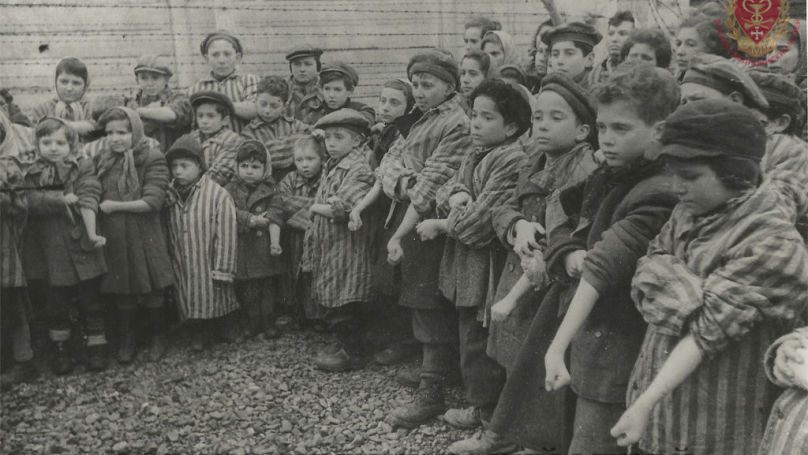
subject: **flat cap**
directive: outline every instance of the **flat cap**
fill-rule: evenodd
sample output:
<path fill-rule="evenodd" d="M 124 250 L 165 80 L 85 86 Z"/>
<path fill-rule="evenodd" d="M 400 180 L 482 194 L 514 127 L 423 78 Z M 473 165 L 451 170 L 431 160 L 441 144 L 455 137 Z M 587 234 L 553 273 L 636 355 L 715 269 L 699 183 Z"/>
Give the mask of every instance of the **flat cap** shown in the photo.
<path fill-rule="evenodd" d="M 663 155 L 685 158 L 725 156 L 748 159 L 759 163 L 765 152 L 767 139 L 765 130 L 752 110 L 729 99 L 705 99 L 684 104 L 677 108 L 665 121 L 659 141 L 662 146 L 653 149 L 646 153 L 646 158 L 654 160 Z"/>
<path fill-rule="evenodd" d="M 592 26 L 581 22 L 570 22 L 572 23 L 562 24 L 541 35 L 541 41 L 550 47 L 554 43 L 562 41 L 570 41 L 589 45 L 593 47 L 599 43 L 602 39 L 602 35 Z"/>
<path fill-rule="evenodd" d="M 300 58 L 309 57 L 313 57 L 318 58 L 322 55 L 323 51 L 321 48 L 315 47 L 309 44 L 303 44 L 293 48 L 286 54 L 285 58 L 288 62 Z"/>
<path fill-rule="evenodd" d="M 745 105 L 752 108 L 764 110 L 769 107 L 766 97 L 751 77 L 741 68 L 727 59 L 716 56 L 710 56 L 702 54 L 695 57 L 685 73 L 681 83 L 694 83 L 712 88 L 726 95 L 736 91 L 743 95 Z"/>
<path fill-rule="evenodd" d="M 190 103 L 195 110 L 201 103 L 213 103 L 221 105 L 227 108 L 229 115 L 233 115 L 235 111 L 233 103 L 227 95 L 213 91 L 203 91 L 194 93 L 190 97 Z"/>
<path fill-rule="evenodd" d="M 200 45 L 200 51 L 203 56 L 208 54 L 208 48 L 213 41 L 221 39 L 230 42 L 233 46 L 236 52 L 243 55 L 243 48 L 238 38 L 229 32 L 224 30 L 218 30 L 207 35 L 202 41 Z"/>
<path fill-rule="evenodd" d="M 407 74 L 409 79 L 412 80 L 413 74 L 422 72 L 430 74 L 440 79 L 452 84 L 457 88 L 460 86 L 459 75 L 459 68 L 457 63 L 449 52 L 433 49 L 413 56 L 407 66 Z"/>
<path fill-rule="evenodd" d="M 162 55 L 149 54 L 140 57 L 137 62 L 134 68 L 134 73 L 136 74 L 140 72 L 151 72 L 161 74 L 170 77 L 173 73 L 171 69 L 171 60 L 169 56 Z"/>
<path fill-rule="evenodd" d="M 341 127 L 349 129 L 365 136 L 369 133 L 370 127 L 368 119 L 356 110 L 347 108 L 343 108 L 322 117 L 315 123 L 314 128 L 319 129 L 324 129 L 330 127 Z"/>
<path fill-rule="evenodd" d="M 556 93 L 564 99 L 570 106 L 575 114 L 582 123 L 589 125 L 591 133 L 595 131 L 595 121 L 597 114 L 596 102 L 590 92 L 585 89 L 571 78 L 561 73 L 555 72 L 547 75 L 542 81 L 542 86 L 539 93 L 546 91 L 551 91 Z"/>
<path fill-rule="evenodd" d="M 802 106 L 805 100 L 800 87 L 786 76 L 778 73 L 756 70 L 749 72 L 750 76 L 764 95 L 768 103 L 772 106 L 778 105 L 793 108 L 798 108 Z"/>
<path fill-rule="evenodd" d="M 329 63 L 324 65 L 318 74 L 322 77 L 325 73 L 338 73 L 343 75 L 349 78 L 354 86 L 358 86 L 359 78 L 357 72 L 348 64 L 344 62 L 340 61 Z"/>

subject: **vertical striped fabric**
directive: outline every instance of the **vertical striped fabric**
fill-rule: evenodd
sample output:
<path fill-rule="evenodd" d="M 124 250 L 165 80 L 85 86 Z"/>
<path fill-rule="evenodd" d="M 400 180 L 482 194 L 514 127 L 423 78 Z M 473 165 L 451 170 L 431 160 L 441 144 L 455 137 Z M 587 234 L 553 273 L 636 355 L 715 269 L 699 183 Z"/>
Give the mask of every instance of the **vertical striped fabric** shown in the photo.
<path fill-rule="evenodd" d="M 106 138 L 101 138 L 83 145 L 81 151 L 81 155 L 92 160 L 101 153 L 101 151 L 108 147 L 106 145 Z M 155 139 L 146 136 L 145 140 L 149 149 L 161 150 L 161 144 Z"/>
<path fill-rule="evenodd" d="M 371 300 L 372 239 L 370 230 L 365 226 L 357 231 L 350 231 L 347 227 L 348 213 L 371 188 L 374 182 L 374 176 L 367 159 L 367 149 L 356 149 L 340 160 L 330 160 L 326 163 L 314 203 L 330 204 L 334 213 L 334 219 L 313 214 L 312 225 L 307 234 L 304 247 L 304 263 L 310 266 L 313 274 L 312 295 L 315 302 L 326 308 L 333 308 L 356 302 L 367 302 Z"/>
<path fill-rule="evenodd" d="M 236 155 L 238 147 L 244 142 L 244 138 L 239 134 L 225 127 L 214 135 L 206 138 L 198 129 L 193 131 L 189 134 L 199 141 L 202 146 L 203 156 L 208 170 L 206 173 L 212 180 L 221 186 L 226 186 L 236 173 Z"/>
<path fill-rule="evenodd" d="M 31 111 L 31 121 L 35 124 L 39 122 L 42 118 L 50 116 L 56 117 L 68 121 L 79 121 L 91 119 L 90 105 L 86 98 L 67 105 L 56 98 L 52 98 L 33 107 Z"/>
<path fill-rule="evenodd" d="M 204 174 L 184 203 L 172 187 L 168 215 L 170 250 L 179 302 L 180 313 L 183 319 L 208 319 L 223 316 L 237 309 L 233 282 L 236 270 L 237 236 L 236 209 L 231 197 L 227 192 Z"/>
<path fill-rule="evenodd" d="M 245 138 L 257 140 L 265 145 L 270 155 L 272 170 L 292 168 L 294 164 L 293 147 L 296 141 L 311 130 L 310 126 L 296 119 L 282 116 L 272 122 L 267 122 L 259 118 L 254 119 L 242 130 L 242 134 Z"/>
<path fill-rule="evenodd" d="M 632 296 L 649 326 L 630 380 L 627 402 L 632 404 L 650 384 L 684 333 L 691 333 L 705 357 L 700 366 L 679 386 L 654 407 L 647 428 L 640 441 L 640 448 L 651 453 L 674 453 L 678 450 L 699 454 L 755 454 L 758 448 L 775 391 L 759 362 L 767 347 L 804 312 L 808 303 L 808 254 L 786 211 L 782 195 L 767 181 L 757 190 L 731 201 L 725 209 L 714 214 L 694 219 L 678 205 L 668 222 L 649 246 L 648 254 L 639 260 L 632 285 Z M 679 270 L 665 275 L 666 280 L 651 279 L 667 270 Z M 672 267 L 683 263 L 688 269 Z"/>
<path fill-rule="evenodd" d="M 22 287 L 26 285 L 25 277 L 22 264 L 21 252 L 23 237 L 23 231 L 26 221 L 26 200 L 21 192 L 0 192 L 0 284 L 3 288 L 10 287 Z M 0 189 L 8 190 L 22 183 L 23 175 L 16 159 L 12 157 L 1 157 L 0 162 Z"/>
<path fill-rule="evenodd" d="M 308 180 L 294 170 L 288 174 L 281 180 L 278 190 L 282 195 L 284 213 L 286 238 L 288 238 L 288 251 L 290 270 L 290 275 L 296 278 L 299 271 L 303 248 L 304 233 L 311 226 L 310 209 L 317 191 L 319 179 L 319 175 Z"/>
<path fill-rule="evenodd" d="M 783 193 L 787 195 L 793 204 L 796 225 L 799 232 L 808 242 L 808 144 L 797 137 L 783 134 L 775 134 L 768 137 L 766 152 L 761 162 L 761 170 L 766 177 L 774 181 Z"/>
<path fill-rule="evenodd" d="M 191 86 L 188 93 L 189 96 L 201 91 L 215 91 L 227 95 L 233 103 L 243 102 L 247 101 L 254 102 L 257 95 L 257 88 L 259 80 L 259 76 L 252 74 L 242 74 L 238 70 L 219 82 L 210 75 L 198 81 Z M 241 132 L 244 125 L 248 122 L 233 115 L 231 118 L 231 129 L 236 132 Z"/>
<path fill-rule="evenodd" d="M 286 115 L 301 121 L 310 111 L 310 102 L 317 106 L 321 103 L 319 96 L 320 91 L 319 86 L 319 77 L 315 77 L 314 79 L 304 86 L 298 85 L 290 75 L 288 80 L 289 92 L 289 97 L 286 103 Z"/>

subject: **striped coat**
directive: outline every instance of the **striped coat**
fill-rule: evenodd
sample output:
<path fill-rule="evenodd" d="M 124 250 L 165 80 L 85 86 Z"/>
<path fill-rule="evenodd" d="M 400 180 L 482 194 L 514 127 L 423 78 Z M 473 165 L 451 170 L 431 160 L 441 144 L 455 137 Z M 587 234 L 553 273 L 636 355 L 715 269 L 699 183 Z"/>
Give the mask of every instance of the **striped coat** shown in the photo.
<path fill-rule="evenodd" d="M 272 122 L 267 122 L 259 118 L 255 118 L 243 129 L 242 134 L 245 138 L 257 140 L 264 144 L 270 155 L 273 173 L 278 170 L 293 168 L 294 164 L 293 148 L 296 141 L 311 130 L 310 126 L 293 118 L 282 116 Z"/>
<path fill-rule="evenodd" d="M 773 374 L 772 369 L 777 350 L 782 343 L 788 339 L 801 338 L 803 345 L 808 344 L 808 327 L 802 327 L 794 332 L 784 336 L 779 339 L 769 347 L 764 360 L 764 367 L 769 380 L 779 386 L 787 388 L 776 401 L 771 412 L 758 455 L 773 455 L 808 454 L 808 401 L 808 390 L 780 382 Z"/>
<path fill-rule="evenodd" d="M 312 109 L 318 108 L 321 102 L 320 98 L 319 77 L 316 77 L 304 86 L 297 84 L 291 75 L 288 80 L 289 92 L 289 97 L 286 103 L 286 115 L 301 121 Z"/>
<path fill-rule="evenodd" d="M 240 134 L 236 133 L 228 128 L 224 128 L 212 136 L 207 137 L 201 133 L 198 129 L 188 133 L 202 144 L 202 151 L 204 159 L 208 169 L 206 173 L 213 181 L 223 187 L 227 185 L 236 173 L 236 155 L 238 147 L 244 142 L 244 138 Z"/>
<path fill-rule="evenodd" d="M 227 95 L 233 103 L 249 101 L 254 102 L 257 96 L 257 89 L 260 78 L 256 75 L 252 74 L 242 74 L 237 70 L 230 75 L 220 81 L 214 78 L 211 74 L 195 83 L 189 88 L 188 95 L 203 91 L 214 91 Z M 242 129 L 249 121 L 233 115 L 231 118 L 231 129 L 239 134 Z"/>
<path fill-rule="evenodd" d="M 282 179 L 279 185 L 278 190 L 281 195 L 286 229 L 281 229 L 288 241 L 288 248 L 283 252 L 289 256 L 290 275 L 296 278 L 300 270 L 301 259 L 303 252 L 303 246 L 304 234 L 312 224 L 309 210 L 314 201 L 318 187 L 320 175 L 307 179 L 297 172 L 291 172 Z"/>
<path fill-rule="evenodd" d="M 768 136 L 766 152 L 761 161 L 761 170 L 765 176 L 773 180 L 783 193 L 787 195 L 792 204 L 798 232 L 808 241 L 808 144 L 795 136 L 780 134 Z"/>
<path fill-rule="evenodd" d="M 314 203 L 330 204 L 334 214 L 333 219 L 313 214 L 312 224 L 304 243 L 304 263 L 311 268 L 313 278 L 312 297 L 315 302 L 326 308 L 333 308 L 356 302 L 369 302 L 371 298 L 372 239 L 369 229 L 365 226 L 357 231 L 348 231 L 347 224 L 349 212 L 371 188 L 374 182 L 374 176 L 367 159 L 367 150 L 363 148 L 354 150 L 340 160 L 330 159 L 326 162 Z"/>
<path fill-rule="evenodd" d="M 237 235 L 236 208 L 229 193 L 204 174 L 195 186 L 184 202 L 173 187 L 169 191 L 169 202 L 167 218 L 170 243 L 169 247 L 174 271 L 180 313 L 183 319 L 208 319 L 224 316 L 238 308 L 233 285 L 236 269 Z"/>
<path fill-rule="evenodd" d="M 102 138 L 83 144 L 80 153 L 83 157 L 93 160 L 103 152 L 103 151 L 108 149 L 106 138 L 102 136 Z M 149 137 L 145 137 L 146 143 L 148 149 L 160 150 L 161 144 L 155 139 Z"/>
<path fill-rule="evenodd" d="M 188 96 L 184 93 L 176 92 L 167 88 L 159 94 L 153 97 L 148 96 L 139 91 L 134 98 L 127 100 L 126 106 L 131 108 L 146 107 L 158 101 L 161 107 L 167 107 L 177 116 L 172 122 L 159 123 L 152 120 L 143 119 L 145 135 L 155 139 L 160 142 L 160 149 L 164 154 L 178 137 L 189 132 L 194 114 Z"/>
<path fill-rule="evenodd" d="M 26 219 L 27 201 L 23 194 L 12 190 L 22 184 L 23 175 L 17 160 L 12 157 L 0 157 L 0 287 L 6 288 L 11 287 L 24 287 L 26 283 L 22 262 L 21 253 L 23 235 Z"/>
<path fill-rule="evenodd" d="M 788 218 L 781 195 L 767 181 L 758 189 L 732 201 L 718 213 L 694 219 L 680 206 L 676 207 L 669 221 L 649 246 L 647 255 L 639 260 L 632 284 L 632 297 L 648 326 L 639 355 L 631 375 L 627 399 L 630 405 L 648 387 L 674 347 L 686 333 L 691 333 L 705 357 L 701 364 L 686 380 L 655 406 L 639 443 L 642 450 L 654 453 L 671 453 L 678 447 L 697 454 L 754 454 L 758 449 L 775 392 L 759 363 L 767 347 L 805 311 L 808 300 L 808 254 L 801 238 Z"/>
<path fill-rule="evenodd" d="M 69 105 L 62 102 L 57 98 L 52 98 L 37 105 L 32 108 L 30 117 L 31 121 L 35 124 L 45 117 L 51 116 L 70 121 L 83 121 L 92 119 L 91 104 L 87 99 L 82 99 Z"/>

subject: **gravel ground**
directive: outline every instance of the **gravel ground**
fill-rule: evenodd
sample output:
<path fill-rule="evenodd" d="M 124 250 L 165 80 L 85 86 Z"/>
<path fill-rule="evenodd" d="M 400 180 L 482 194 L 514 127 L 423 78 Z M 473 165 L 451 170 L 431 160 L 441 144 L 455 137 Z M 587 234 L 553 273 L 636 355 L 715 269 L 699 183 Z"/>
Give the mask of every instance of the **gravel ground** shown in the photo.
<path fill-rule="evenodd" d="M 123 367 L 111 360 L 108 371 L 91 375 L 79 368 L 67 377 L 54 377 L 42 366 L 43 375 L 35 382 L 18 386 L 0 396 L 0 454 L 26 453 L 237 454 L 317 454 L 322 453 L 405 454 L 441 454 L 451 442 L 469 436 L 471 432 L 455 430 L 438 420 L 412 431 L 392 429 L 385 421 L 386 415 L 396 404 L 409 399 L 412 392 L 394 381 L 396 367 L 368 366 L 363 370 L 347 373 L 329 374 L 318 371 L 311 364 L 311 355 L 330 341 L 329 335 L 305 331 L 285 334 L 280 340 L 267 341 L 260 338 L 233 344 L 219 344 L 204 353 L 191 353 L 182 332 L 172 334 L 170 352 L 161 362 L 153 365 L 140 358 L 131 366 Z M 454 388 L 450 394 L 450 405 L 461 405 L 461 392 Z"/>

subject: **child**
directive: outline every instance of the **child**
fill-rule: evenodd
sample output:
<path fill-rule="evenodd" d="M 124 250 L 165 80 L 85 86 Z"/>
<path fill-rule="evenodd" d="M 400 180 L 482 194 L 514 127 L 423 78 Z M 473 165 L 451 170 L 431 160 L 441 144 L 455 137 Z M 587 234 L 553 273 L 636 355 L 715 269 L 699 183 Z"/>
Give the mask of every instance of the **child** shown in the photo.
<path fill-rule="evenodd" d="M 661 68 L 668 69 L 671 63 L 672 49 L 668 38 L 663 31 L 656 29 L 635 29 L 629 36 L 620 52 L 620 57 L 622 61 L 641 63 L 647 63 Z"/>
<path fill-rule="evenodd" d="M 284 104 L 290 95 L 289 87 L 286 81 L 277 76 L 268 76 L 260 81 L 257 89 L 256 106 L 257 116 L 245 128 L 242 133 L 245 138 L 258 140 L 266 147 L 270 155 L 274 182 L 280 182 L 285 175 L 294 169 L 293 147 L 294 143 L 310 130 L 310 126 L 284 114 L 285 108 Z"/>
<path fill-rule="evenodd" d="M 679 201 L 668 222 L 638 262 L 631 289 L 632 299 L 648 325 L 638 359 L 629 378 L 628 408 L 610 432 L 621 446 L 638 443 L 643 453 L 670 453 L 685 447 L 689 453 L 754 454 L 762 441 L 765 416 L 774 394 L 759 363 L 769 345 L 798 322 L 808 306 L 808 253 L 790 218 L 786 202 L 768 180 L 762 184 L 759 163 L 765 151 L 766 134 L 753 112 L 729 100 L 717 99 L 687 103 L 667 118 L 659 139 L 662 146 L 648 156 L 652 159 L 662 156 L 673 175 Z"/>
<path fill-rule="evenodd" d="M 519 88 L 501 80 L 484 81 L 471 95 L 472 111 L 470 134 L 474 148 L 464 160 L 458 172 L 436 195 L 437 214 L 447 218 L 424 220 L 415 228 L 423 240 L 430 240 L 442 234 L 447 236 L 440 268 L 440 289 L 444 296 L 453 302 L 458 311 L 461 369 L 466 394 L 471 407 L 464 409 L 449 409 L 442 418 L 452 426 L 465 429 L 474 428 L 491 419 L 504 379 L 504 370 L 485 354 L 491 301 L 506 254 L 505 250 L 497 241 L 491 218 L 492 209 L 505 202 L 515 190 L 517 174 L 526 161 L 525 149 L 517 140 L 531 125 L 531 111 L 529 100 Z"/>
<path fill-rule="evenodd" d="M 731 41 L 721 36 L 714 23 L 716 18 L 699 12 L 695 12 L 684 18 L 680 24 L 676 34 L 675 44 L 676 66 L 676 73 L 680 81 L 689 66 L 692 58 L 699 54 L 710 54 L 728 59 L 732 57 L 732 50 L 727 48 L 726 43 Z"/>
<path fill-rule="evenodd" d="M 237 237 L 236 210 L 231 196 L 206 173 L 206 162 L 202 145 L 191 134 L 179 138 L 166 155 L 173 179 L 169 192 L 169 201 L 167 218 L 170 249 L 181 320 L 194 320 L 192 350 L 203 351 L 209 342 L 212 332 L 218 331 L 220 335 L 227 333 L 228 325 L 222 318 L 238 309 L 233 283 L 236 271 Z"/>
<path fill-rule="evenodd" d="M 70 300 L 76 296 L 83 312 L 87 338 L 87 368 L 93 372 L 106 369 L 107 359 L 103 301 L 99 295 L 99 277 L 107 271 L 102 248 L 106 239 L 96 233 L 96 215 L 101 194 L 101 187 L 92 162 L 78 155 L 78 135 L 64 120 L 47 116 L 36 125 L 34 137 L 38 155 L 36 161 L 26 170 L 25 185 L 39 189 L 25 191 L 29 204 L 29 215 L 23 250 L 23 261 L 26 278 L 31 281 L 42 280 L 47 289 L 47 310 L 49 335 L 55 349 L 52 368 L 56 374 L 68 374 L 73 366 L 66 346 L 71 335 L 70 318 Z"/>
<path fill-rule="evenodd" d="M 119 338 L 118 361 L 123 364 L 132 363 L 135 353 L 134 318 L 139 307 L 145 308 L 150 332 L 149 359 L 154 362 L 162 358 L 166 350 L 164 296 L 166 288 L 173 283 L 171 266 L 161 216 L 169 183 L 169 170 L 162 152 L 145 138 L 143 124 L 135 111 L 122 107 L 109 109 L 98 121 L 106 133 L 105 146 L 95 158 L 96 171 L 102 187 L 100 227 L 106 238 L 105 255 L 109 272 L 101 279 L 101 293 L 109 295 L 117 309 Z"/>
<path fill-rule="evenodd" d="M 14 365 L 0 376 L 0 390 L 5 390 L 16 384 L 33 380 L 39 375 L 33 361 L 27 304 L 26 281 L 20 254 L 26 217 L 27 205 L 24 195 L 14 189 L 21 186 L 23 177 L 19 161 L 12 156 L 0 154 L 0 256 L 0 302 L 2 302 L 2 331 L 3 343 L 10 338 L 14 356 Z"/>
<path fill-rule="evenodd" d="M 805 350 L 808 346 L 808 327 L 802 327 L 776 340 L 768 349 L 764 358 L 764 366 L 767 377 L 773 384 L 788 389 L 783 392 L 773 406 L 758 455 L 788 455 L 808 447 L 808 428 L 804 420 L 808 407 L 808 376 L 805 372 L 808 364 L 808 354 Z"/>
<path fill-rule="evenodd" d="M 12 122 L 8 114 L 4 109 L 0 109 L 0 140 L 0 156 L 13 157 L 19 161 L 23 168 L 31 163 L 36 159 L 37 155 L 33 141 L 33 129 Z"/>
<path fill-rule="evenodd" d="M 606 81 L 610 77 L 617 65 L 623 61 L 621 54 L 621 50 L 624 44 L 635 27 L 635 20 L 631 11 L 619 11 L 608 20 L 607 37 L 607 45 L 608 55 L 600 62 L 594 65 L 593 69 L 589 76 L 589 86 L 592 87 L 597 84 Z"/>
<path fill-rule="evenodd" d="M 371 301 L 371 240 L 364 229 L 354 232 L 347 229 L 349 211 L 372 187 L 374 180 L 373 173 L 368 163 L 364 141 L 369 132 L 369 123 L 364 115 L 351 109 L 341 109 L 323 117 L 315 124 L 315 128 L 324 130 L 325 145 L 329 158 L 325 165 L 314 203 L 310 208 L 312 215 L 312 226 L 308 232 L 304 250 L 304 260 L 312 269 L 312 297 L 316 303 L 326 309 L 325 320 L 337 337 L 338 344 L 335 350 L 320 352 L 315 361 L 316 367 L 328 371 L 346 371 L 357 367 L 365 328 L 360 321 L 363 310 L 362 305 Z"/>
<path fill-rule="evenodd" d="M 500 31 L 489 31 L 484 37 L 482 43 L 482 51 L 486 53 L 490 59 L 490 69 L 489 76 L 494 76 L 499 74 L 496 70 L 504 65 L 515 64 L 519 63 L 519 57 L 515 47 L 513 38 L 510 34 Z"/>
<path fill-rule="evenodd" d="M 549 60 L 549 72 L 559 72 L 563 73 L 588 90 L 592 88 L 591 81 L 588 76 L 592 69 L 594 58 L 593 48 L 601 41 L 602 35 L 591 26 L 580 22 L 572 22 L 553 29 L 542 35 L 542 42 L 546 44 L 550 55 Z"/>
<path fill-rule="evenodd" d="M 487 78 L 491 68 L 490 58 L 487 53 L 480 51 L 474 50 L 469 52 L 461 58 L 460 71 L 460 86 L 459 91 L 464 97 L 468 98 L 475 88 Z"/>
<path fill-rule="evenodd" d="M 564 362 L 567 348 L 572 343 L 570 357 L 572 382 L 570 387 L 576 396 L 575 417 L 570 453 L 620 453 L 608 431 L 623 411 L 628 378 L 641 343 L 644 323 L 632 305 L 628 289 L 636 261 L 667 219 L 675 202 L 671 179 L 663 173 L 659 164 L 646 162 L 642 155 L 654 146 L 654 133 L 659 123 L 678 106 L 679 90 L 676 81 L 668 71 L 646 65 L 628 65 L 599 87 L 595 94 L 598 104 L 597 121 L 600 147 L 605 163 L 582 184 L 565 190 L 560 195 L 565 214 L 571 217 L 565 228 L 552 233 L 545 257 L 550 278 L 579 281 L 563 320 L 545 354 L 546 390 L 557 390 L 571 381 Z M 566 306 L 564 301 L 560 305 L 562 313 Z"/>
<path fill-rule="evenodd" d="M 209 76 L 199 80 L 190 87 L 189 96 L 199 92 L 218 92 L 230 99 L 232 104 L 232 111 L 228 119 L 231 129 L 238 134 L 246 124 L 256 116 L 255 103 L 257 85 L 260 78 L 254 74 L 240 73 L 238 68 L 243 56 L 243 48 L 238 38 L 228 32 L 221 30 L 208 34 L 201 43 L 200 50 L 210 70 Z"/>
<path fill-rule="evenodd" d="M 248 140 L 239 146 L 236 158 L 238 171 L 236 176 L 225 188 L 231 195 L 236 207 L 236 216 L 238 224 L 238 248 L 235 281 L 236 292 L 240 305 L 246 310 L 247 324 L 245 331 L 246 338 L 252 338 L 261 331 L 267 339 L 277 338 L 279 334 L 274 322 L 274 302 L 279 288 L 277 280 L 284 268 L 279 256 L 281 252 L 280 237 L 283 207 L 272 176 L 272 165 L 267 150 L 260 141 Z"/>
<path fill-rule="evenodd" d="M 192 137 L 201 144 L 204 160 L 209 177 L 216 183 L 222 186 L 226 185 L 235 174 L 236 170 L 235 159 L 236 150 L 244 140 L 242 136 L 230 129 L 230 119 L 234 114 L 234 107 L 228 96 L 215 92 L 197 92 L 191 96 L 190 102 L 194 110 L 197 128 L 187 135 Z"/>
<path fill-rule="evenodd" d="M 288 98 L 286 102 L 286 114 L 290 117 L 301 120 L 310 112 L 309 104 L 319 105 L 318 99 L 319 89 L 319 73 L 321 69 L 321 63 L 320 58 L 323 53 L 322 49 L 307 45 L 301 45 L 291 50 L 285 57 L 289 64 L 290 72 L 289 85 L 290 89 Z"/>
<path fill-rule="evenodd" d="M 313 320 L 322 318 L 322 310 L 310 300 L 311 271 L 301 271 L 301 258 L 303 254 L 304 233 L 312 226 L 310 208 L 314 201 L 321 174 L 321 170 L 326 154 L 324 144 L 311 135 L 298 140 L 294 147 L 294 159 L 296 170 L 286 175 L 280 183 L 278 190 L 282 195 L 285 224 L 287 228 L 283 248 L 289 258 L 288 263 L 290 267 L 286 275 L 291 282 L 289 286 L 295 296 L 295 308 L 292 312 L 298 315 L 302 312 L 307 319 Z"/>
<path fill-rule="evenodd" d="M 88 69 L 84 63 L 78 59 L 71 57 L 65 57 L 57 64 L 55 74 L 56 97 L 48 100 L 34 107 L 31 113 L 31 120 L 35 123 L 46 117 L 55 117 L 66 121 L 68 125 L 82 137 L 96 130 L 97 126 L 92 120 L 90 104 L 84 97 L 89 85 Z"/>
<path fill-rule="evenodd" d="M 138 90 L 134 98 L 125 103 L 129 108 L 134 109 L 143 120 L 145 135 L 160 141 L 160 150 L 165 153 L 177 138 L 190 130 L 193 112 L 187 96 L 183 93 L 175 92 L 167 86 L 173 73 L 171 69 L 171 62 L 167 56 L 159 55 L 143 55 L 138 61 L 134 69 Z"/>
<path fill-rule="evenodd" d="M 313 125 L 322 117 L 337 110 L 345 108 L 351 109 L 363 114 L 371 125 L 375 120 L 374 109 L 362 103 L 352 101 L 350 97 L 359 81 L 356 71 L 348 64 L 341 62 L 335 62 L 322 68 L 319 75 L 319 83 L 320 91 L 318 95 L 319 105 L 313 102 L 308 103 L 308 111 L 302 119 L 305 124 Z"/>
<path fill-rule="evenodd" d="M 524 72 L 519 65 L 511 64 L 507 64 L 499 67 L 497 71 L 502 79 L 515 85 L 525 86 L 527 80 Z"/>
<path fill-rule="evenodd" d="M 484 17 L 474 17 L 465 23 L 464 41 L 465 49 L 465 53 L 482 50 L 482 39 L 488 32 L 493 31 L 501 30 L 502 28 L 501 24 L 497 21 Z"/>
<path fill-rule="evenodd" d="M 558 325 L 558 309 L 548 297 L 569 286 L 563 282 L 547 283 L 545 272 L 529 280 L 528 267 L 523 270 L 522 263 L 534 262 L 538 273 L 544 268 L 543 254 L 546 249 L 548 232 L 554 232 L 567 221 L 560 207 L 558 192 L 563 188 L 574 186 L 586 179 L 598 166 L 592 144 L 596 139 L 595 119 L 596 115 L 595 102 L 586 90 L 563 74 L 555 73 L 545 76 L 542 88 L 534 102 L 532 139 L 535 146 L 517 180 L 516 190 L 507 201 L 492 210 L 492 222 L 499 238 L 514 250 L 508 254 L 494 298 L 496 302 L 492 307 L 487 354 L 506 369 L 507 377 L 489 426 L 478 436 L 456 442 L 447 449 L 454 454 L 484 454 L 503 453 L 515 444 L 537 450 L 543 447 L 555 447 L 560 453 L 566 453 L 566 397 L 544 391 L 543 353 Z"/>

